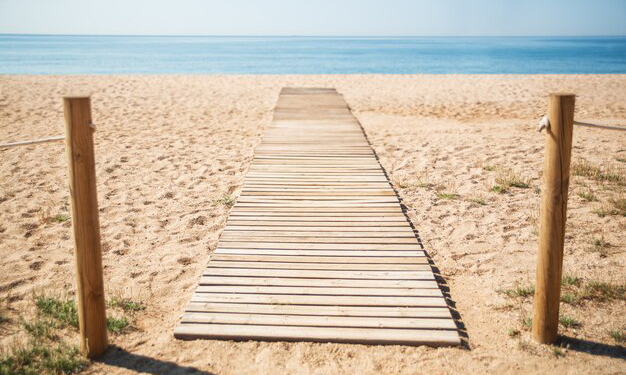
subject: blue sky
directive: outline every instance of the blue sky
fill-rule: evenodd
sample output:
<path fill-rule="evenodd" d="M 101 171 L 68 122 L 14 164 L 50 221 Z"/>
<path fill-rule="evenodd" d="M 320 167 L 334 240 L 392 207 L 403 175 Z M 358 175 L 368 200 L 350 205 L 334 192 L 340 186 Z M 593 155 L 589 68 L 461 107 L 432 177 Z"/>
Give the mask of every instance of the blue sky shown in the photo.
<path fill-rule="evenodd" d="M 0 33 L 70 34 L 207 35 L 299 35 L 438 36 L 575 35 L 626 35 L 626 0 L 316 0 L 301 1 L 297 0 L 0 0 Z"/>

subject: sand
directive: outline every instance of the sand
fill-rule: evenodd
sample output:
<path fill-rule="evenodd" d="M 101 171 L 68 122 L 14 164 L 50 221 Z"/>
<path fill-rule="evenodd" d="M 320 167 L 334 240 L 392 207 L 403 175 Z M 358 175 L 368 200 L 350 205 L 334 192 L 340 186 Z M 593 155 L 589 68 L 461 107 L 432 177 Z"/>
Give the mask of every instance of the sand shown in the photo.
<path fill-rule="evenodd" d="M 135 314 L 135 331 L 110 337 L 115 348 L 84 372 L 90 374 L 180 374 L 322 374 L 595 373 L 614 374 L 626 372 L 625 350 L 607 332 L 626 329 L 626 309 L 623 301 L 562 305 L 562 313 L 583 322 L 581 327 L 561 329 L 571 345 L 557 356 L 553 347 L 535 345 L 523 323 L 533 307 L 530 298 L 509 298 L 498 290 L 534 283 L 539 205 L 544 138 L 535 131 L 538 118 L 545 113 L 548 92 L 572 92 L 577 94 L 576 120 L 626 126 L 626 75 L 438 75 L 354 75 L 334 76 L 0 76 L 0 141 L 15 141 L 63 134 L 62 95 L 91 92 L 96 133 L 97 173 L 106 293 L 143 301 L 148 309 Z M 410 218 L 447 285 L 468 342 L 464 348 L 443 348 L 268 342 L 176 341 L 172 333 L 215 246 L 230 209 L 219 200 L 238 193 L 261 135 L 270 122 L 278 91 L 285 85 L 337 87 L 353 110 L 405 205 Z M 32 292 L 73 293 L 73 248 L 69 223 L 51 220 L 69 209 L 65 156 L 62 142 L 0 150 L 0 293 L 12 320 L 3 324 L 1 344 L 6 344 L 18 336 L 19 318 L 33 313 Z M 599 216 L 593 211 L 624 193 L 624 186 L 573 176 L 571 186 L 563 273 L 588 281 L 598 280 L 625 285 L 626 216 Z M 626 168 L 626 132 L 575 128 L 573 158 L 612 168 L 622 175 Z M 499 194 L 490 190 L 504 167 L 529 180 L 530 187 Z M 592 188 L 599 202 L 587 202 L 577 194 Z M 600 248 L 592 244 L 598 237 L 611 246 Z M 458 194 L 456 199 L 443 199 L 438 192 Z M 509 330 L 520 330 L 520 334 L 511 338 Z"/>

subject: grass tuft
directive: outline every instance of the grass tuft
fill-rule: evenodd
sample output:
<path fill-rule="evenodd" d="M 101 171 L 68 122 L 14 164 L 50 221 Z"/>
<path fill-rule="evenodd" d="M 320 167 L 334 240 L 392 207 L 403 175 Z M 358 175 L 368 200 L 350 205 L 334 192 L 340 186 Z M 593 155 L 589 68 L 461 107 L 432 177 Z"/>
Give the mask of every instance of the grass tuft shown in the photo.
<path fill-rule="evenodd" d="M 559 317 L 559 322 L 563 327 L 568 328 L 577 328 L 582 326 L 581 322 L 571 317 L 564 315 L 563 315 Z"/>
<path fill-rule="evenodd" d="M 224 195 L 223 197 L 215 201 L 218 203 L 228 207 L 232 207 L 236 202 L 236 197 L 229 195 Z"/>
<path fill-rule="evenodd" d="M 453 200 L 458 198 L 459 197 L 458 194 L 447 192 L 438 192 L 437 191 L 436 196 L 441 199 L 446 199 Z"/>
<path fill-rule="evenodd" d="M 530 285 L 526 286 L 517 285 L 513 287 L 508 289 L 500 289 L 496 291 L 500 293 L 512 298 L 520 297 L 523 298 L 532 296 L 535 292 L 535 288 L 534 285 Z"/>
<path fill-rule="evenodd" d="M 578 277 L 566 275 L 562 277 L 561 285 L 566 286 L 580 286 L 582 281 L 582 279 Z"/>
<path fill-rule="evenodd" d="M 600 302 L 605 302 L 615 300 L 626 300 L 626 285 L 620 285 L 596 281 L 590 281 L 584 286 L 581 298 L 588 300 L 592 300 Z"/>
<path fill-rule="evenodd" d="M 592 247 L 591 247 L 590 251 L 598 253 L 603 258 L 609 255 L 607 249 L 611 247 L 611 244 L 606 241 L 603 235 L 599 237 L 596 237 L 592 238 L 591 243 Z"/>
<path fill-rule="evenodd" d="M 55 321 L 48 319 L 43 319 L 39 318 L 33 321 L 23 321 L 22 326 L 27 333 L 31 336 L 36 339 L 53 339 L 57 336 L 56 334 L 56 330 L 58 327 Z"/>
<path fill-rule="evenodd" d="M 532 317 L 525 317 L 523 321 L 524 326 L 528 329 L 530 330 L 532 327 Z"/>
<path fill-rule="evenodd" d="M 126 312 L 136 312 L 145 310 L 146 306 L 141 302 L 137 302 L 132 300 L 128 298 L 113 297 L 107 302 L 108 307 L 114 308 L 118 308 Z"/>
<path fill-rule="evenodd" d="M 8 315 L 8 304 L 6 300 L 7 299 L 1 298 L 0 301 L 0 324 L 10 321 L 10 319 Z"/>
<path fill-rule="evenodd" d="M 518 173 L 508 168 L 500 167 L 502 168 L 498 168 L 496 176 L 495 181 L 497 185 L 509 188 L 512 187 L 521 188 L 525 189 L 530 187 L 530 183 L 529 179 L 523 177 Z"/>
<path fill-rule="evenodd" d="M 51 221 L 59 223 L 62 223 L 67 221 L 71 219 L 71 216 L 68 214 L 57 214 L 51 218 Z"/>
<path fill-rule="evenodd" d="M 576 294 L 567 293 L 563 293 L 560 298 L 561 302 L 563 302 L 571 305 L 575 305 L 579 303 L 580 299 Z"/>
<path fill-rule="evenodd" d="M 565 354 L 561 348 L 557 347 L 552 347 L 551 350 L 552 354 L 556 357 L 558 358 L 563 357 L 565 357 Z"/>
<path fill-rule="evenodd" d="M 495 193 L 502 194 L 506 193 L 509 191 L 506 186 L 499 185 L 495 184 L 497 185 L 491 186 L 493 187 L 489 190 Z"/>
<path fill-rule="evenodd" d="M 574 175 L 583 177 L 600 182 L 608 182 L 620 184 L 626 183 L 626 175 L 623 170 L 611 163 L 602 166 L 598 166 L 584 159 L 582 159 L 573 163 L 571 167 L 571 173 Z"/>
<path fill-rule="evenodd" d="M 598 200 L 597 196 L 595 194 L 592 189 L 588 188 L 587 189 L 582 191 L 578 191 L 577 195 L 584 200 L 588 202 L 597 202 Z"/>
<path fill-rule="evenodd" d="M 473 203 L 475 203 L 482 206 L 487 205 L 487 202 L 485 198 L 481 196 L 477 197 L 471 198 L 468 200 Z"/>
<path fill-rule="evenodd" d="M 507 333 L 509 337 L 516 337 L 520 336 L 521 332 L 517 329 L 509 328 Z"/>
<path fill-rule="evenodd" d="M 21 326 L 29 337 L 24 342 L 16 340 L 0 350 L 0 375 L 49 375 L 72 374 L 78 373 L 87 367 L 89 363 L 80 352 L 77 346 L 68 344 L 63 340 L 64 335 L 61 329 L 72 326 L 73 318 L 76 310 L 70 302 L 44 296 L 35 296 L 34 300 L 37 310 L 37 315 L 34 320 L 21 322 Z"/>
<path fill-rule="evenodd" d="M 532 344 L 528 342 L 523 340 L 519 340 L 518 343 L 518 348 L 523 351 L 527 352 L 531 354 L 536 354 L 536 352 L 535 348 Z"/>
<path fill-rule="evenodd" d="M 58 324 L 58 328 L 64 328 L 70 326 L 78 329 L 78 312 L 74 300 L 70 299 L 63 300 L 55 297 L 43 296 L 35 296 L 35 302 L 38 312 L 41 316 L 52 320 Z M 107 327 L 109 332 L 117 334 L 122 332 L 130 327 L 130 323 L 126 317 L 117 317 L 107 316 Z M 141 304 L 128 300 L 113 299 L 107 304 L 112 307 L 116 307 L 128 312 L 134 312 L 142 310 L 146 308 Z"/>
<path fill-rule="evenodd" d="M 54 319 L 61 324 L 61 328 L 68 326 L 78 328 L 78 315 L 76 306 L 73 300 L 70 299 L 62 300 L 58 298 L 45 296 L 35 296 L 35 304 L 39 313 L 43 316 Z"/>
<path fill-rule="evenodd" d="M 66 374 L 75 374 L 81 371 L 87 367 L 89 362 L 83 358 L 77 346 L 69 345 L 63 342 L 55 343 L 33 339 L 26 344 L 16 344 L 8 350 L 0 354 L 0 374 L 5 375 L 32 375 L 47 374 L 51 375 Z"/>
<path fill-rule="evenodd" d="M 622 343 L 626 342 L 626 335 L 625 330 L 611 330 L 609 333 L 610 335 L 613 339 L 615 341 L 618 343 Z"/>
<path fill-rule="evenodd" d="M 125 318 L 127 317 L 109 317 L 111 316 L 107 317 L 107 327 L 108 331 L 115 334 L 119 334 L 123 332 L 128 328 L 130 327 L 130 322 Z"/>

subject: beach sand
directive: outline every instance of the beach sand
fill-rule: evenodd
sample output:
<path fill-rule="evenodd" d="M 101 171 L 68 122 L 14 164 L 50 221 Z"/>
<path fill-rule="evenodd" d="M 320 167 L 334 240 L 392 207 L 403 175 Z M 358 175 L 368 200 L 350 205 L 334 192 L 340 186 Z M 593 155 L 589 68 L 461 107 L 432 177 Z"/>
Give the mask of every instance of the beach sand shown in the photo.
<path fill-rule="evenodd" d="M 62 95 L 91 93 L 96 135 L 97 174 L 106 294 L 145 302 L 147 309 L 133 314 L 134 331 L 110 337 L 114 346 L 101 362 L 93 363 L 85 374 L 172 374 L 187 373 L 224 374 L 448 374 L 623 373 L 626 368 L 624 343 L 617 343 L 608 332 L 626 330 L 626 309 L 623 299 L 562 304 L 561 313 L 580 321 L 581 327 L 559 329 L 571 339 L 569 350 L 533 344 L 523 320 L 531 315 L 532 297 L 508 297 L 503 290 L 534 283 L 544 136 L 536 132 L 537 121 L 546 111 L 548 92 L 577 93 L 576 120 L 626 126 L 626 75 L 453 75 L 247 76 L 0 76 L 0 142 L 31 139 L 63 134 Z M 172 334 L 218 239 L 230 211 L 223 198 L 237 196 L 261 135 L 271 120 L 273 107 L 282 86 L 335 86 L 353 110 L 408 211 L 408 215 L 447 286 L 467 336 L 467 348 L 442 348 L 270 342 L 177 341 Z M 73 293 L 74 271 L 70 223 L 62 218 L 69 210 L 65 154 L 62 142 L 0 150 L 0 297 L 11 320 L 2 324 L 0 343 L 8 345 L 19 336 L 20 318 L 34 315 L 33 293 Z M 572 176 L 564 261 L 564 274 L 581 278 L 582 286 L 598 280 L 624 286 L 626 279 L 626 219 L 623 215 L 624 181 L 597 181 L 592 177 Z M 623 177 L 626 172 L 626 133 L 575 127 L 572 161 L 578 165 L 584 160 Z M 528 182 L 529 188 L 512 187 L 504 194 L 491 191 L 508 173 Z M 615 210 L 621 201 L 621 214 L 599 216 L 599 210 Z"/>

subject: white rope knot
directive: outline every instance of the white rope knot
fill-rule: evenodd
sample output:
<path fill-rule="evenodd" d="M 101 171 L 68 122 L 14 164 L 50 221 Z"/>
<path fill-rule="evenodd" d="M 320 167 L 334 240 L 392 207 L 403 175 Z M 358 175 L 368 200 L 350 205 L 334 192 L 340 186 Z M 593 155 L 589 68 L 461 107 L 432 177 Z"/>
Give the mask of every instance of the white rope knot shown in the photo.
<path fill-rule="evenodd" d="M 537 128 L 537 132 L 542 133 L 540 132 L 544 129 L 548 130 L 550 126 L 550 123 L 548 118 L 545 114 L 540 120 Z"/>

